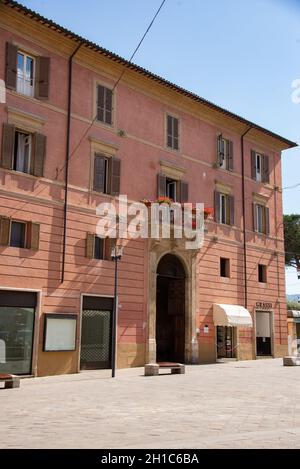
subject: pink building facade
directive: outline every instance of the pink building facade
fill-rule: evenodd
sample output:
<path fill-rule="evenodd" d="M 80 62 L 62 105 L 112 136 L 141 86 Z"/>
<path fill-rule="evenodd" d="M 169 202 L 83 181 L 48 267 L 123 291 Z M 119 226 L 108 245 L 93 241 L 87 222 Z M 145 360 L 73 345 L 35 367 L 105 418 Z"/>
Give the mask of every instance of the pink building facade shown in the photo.
<path fill-rule="evenodd" d="M 287 326 L 285 292 L 281 180 L 281 153 L 295 144 L 212 104 L 162 79 L 67 31 L 12 1 L 0 1 L 0 78 L 5 82 L 6 100 L 0 106 L 1 159 L 0 168 L 0 371 L 26 375 L 44 375 L 77 372 L 85 368 L 110 368 L 112 340 L 111 322 L 114 299 L 114 265 L 110 257 L 112 241 L 97 238 L 96 227 L 99 217 L 95 210 L 101 202 L 115 202 L 119 194 L 126 194 L 129 201 L 154 200 L 159 196 L 167 196 L 179 202 L 201 202 L 214 209 L 214 217 L 207 220 L 204 244 L 200 249 L 186 250 L 184 240 L 164 239 L 139 239 L 123 241 L 124 253 L 119 265 L 119 285 L 117 339 L 117 367 L 142 366 L 148 362 L 167 361 L 198 363 L 215 362 L 219 359 L 254 359 L 258 356 L 283 356 L 287 351 Z M 121 81 L 115 85 L 124 71 Z"/>

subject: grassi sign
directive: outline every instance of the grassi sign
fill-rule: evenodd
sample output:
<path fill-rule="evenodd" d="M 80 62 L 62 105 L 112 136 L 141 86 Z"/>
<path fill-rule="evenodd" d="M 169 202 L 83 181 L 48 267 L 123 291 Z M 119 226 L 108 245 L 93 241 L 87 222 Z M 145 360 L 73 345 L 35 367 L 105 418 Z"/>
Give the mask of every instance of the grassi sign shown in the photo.
<path fill-rule="evenodd" d="M 194 204 L 188 203 L 181 204 L 170 201 L 169 203 L 151 203 L 150 207 L 142 202 L 136 202 L 128 204 L 128 200 L 126 195 L 120 195 L 116 200 L 116 202 L 102 203 L 98 205 L 96 212 L 100 219 L 97 225 L 97 235 L 102 238 L 108 237 L 113 238 L 133 239 L 142 238 L 164 239 L 175 238 L 185 238 L 185 249 L 198 249 L 202 247 L 204 239 L 204 203 L 198 203 Z"/>

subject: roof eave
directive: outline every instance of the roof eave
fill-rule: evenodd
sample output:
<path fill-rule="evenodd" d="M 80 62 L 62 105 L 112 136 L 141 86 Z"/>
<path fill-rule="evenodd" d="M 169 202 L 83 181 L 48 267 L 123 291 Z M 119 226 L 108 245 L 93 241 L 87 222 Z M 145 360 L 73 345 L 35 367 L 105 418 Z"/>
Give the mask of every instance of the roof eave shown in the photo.
<path fill-rule="evenodd" d="M 114 53 L 83 37 L 76 34 L 69 30 L 46 18 L 34 11 L 13 0 L 1 0 L 1 2 L 10 7 L 19 11 L 27 16 L 30 16 L 37 21 L 76 41 L 81 43 L 91 49 L 139 73 L 144 75 L 153 80 L 173 90 L 218 112 L 247 126 L 273 138 L 279 141 L 283 144 L 281 146 L 283 150 L 294 148 L 298 146 L 298 144 L 248 120 L 209 101 L 153 73 L 142 67 L 130 62 Z"/>

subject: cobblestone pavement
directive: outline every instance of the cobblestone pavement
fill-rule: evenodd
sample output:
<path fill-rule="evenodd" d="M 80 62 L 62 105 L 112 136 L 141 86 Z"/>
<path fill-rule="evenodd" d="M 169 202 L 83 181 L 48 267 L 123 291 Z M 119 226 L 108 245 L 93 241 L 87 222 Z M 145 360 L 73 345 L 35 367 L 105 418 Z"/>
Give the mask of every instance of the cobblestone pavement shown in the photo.
<path fill-rule="evenodd" d="M 108 371 L 89 371 L 78 374 L 22 380 L 20 389 L 0 389 L 0 409 L 1 415 L 0 448 L 300 448 L 300 367 L 282 367 L 282 360 L 277 359 L 196 366 L 186 366 L 186 375 L 164 375 L 156 377 L 144 377 L 142 369 L 117 370 L 117 378 L 110 380 Z"/>

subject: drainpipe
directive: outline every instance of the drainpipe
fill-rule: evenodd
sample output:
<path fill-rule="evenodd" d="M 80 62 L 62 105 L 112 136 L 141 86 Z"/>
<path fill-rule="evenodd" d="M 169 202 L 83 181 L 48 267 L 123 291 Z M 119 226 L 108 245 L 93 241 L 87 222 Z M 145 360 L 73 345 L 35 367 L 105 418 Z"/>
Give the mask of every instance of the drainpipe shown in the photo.
<path fill-rule="evenodd" d="M 65 175 L 65 189 L 63 221 L 63 241 L 62 262 L 61 279 L 61 283 L 64 283 L 65 269 L 66 245 L 67 221 L 68 190 L 69 174 L 70 148 L 70 141 L 71 119 L 72 90 L 73 63 L 73 59 L 76 54 L 82 45 L 81 41 L 72 54 L 69 58 L 68 65 L 68 103 L 67 118 L 66 141 L 66 152 Z"/>
<path fill-rule="evenodd" d="M 244 265 L 244 305 L 247 310 L 248 304 L 248 295 L 247 274 L 247 254 L 246 231 L 246 219 L 245 214 L 246 210 L 245 205 L 245 175 L 244 152 L 244 138 L 252 128 L 252 125 L 241 135 L 241 158 L 242 180 L 242 202 L 243 224 L 243 243 Z"/>

